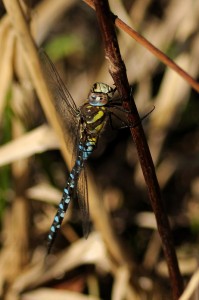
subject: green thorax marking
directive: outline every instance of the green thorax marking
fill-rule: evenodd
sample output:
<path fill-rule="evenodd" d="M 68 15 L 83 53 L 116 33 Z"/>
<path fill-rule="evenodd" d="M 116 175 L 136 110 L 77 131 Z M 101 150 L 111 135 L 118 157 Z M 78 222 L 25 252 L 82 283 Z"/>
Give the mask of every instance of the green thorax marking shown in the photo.
<path fill-rule="evenodd" d="M 85 103 L 81 108 L 81 131 L 87 133 L 85 134 L 99 135 L 99 134 L 103 127 L 105 123 L 107 114 L 107 110 L 106 107 L 102 106 L 93 106 L 88 103 Z"/>

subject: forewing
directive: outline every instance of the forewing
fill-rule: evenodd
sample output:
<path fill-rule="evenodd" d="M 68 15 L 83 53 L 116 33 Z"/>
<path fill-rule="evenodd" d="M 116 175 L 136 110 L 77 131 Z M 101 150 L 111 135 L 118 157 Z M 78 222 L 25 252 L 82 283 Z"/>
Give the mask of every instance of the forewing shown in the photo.
<path fill-rule="evenodd" d="M 64 127 L 65 128 L 71 130 L 72 128 L 74 132 L 76 132 L 76 128 L 78 124 L 79 111 L 72 97 L 63 82 L 54 65 L 48 56 L 42 48 L 39 52 L 39 55 L 42 67 L 43 73 L 49 89 L 52 95 L 52 99 L 56 109 L 58 113 L 61 120 L 61 122 Z"/>

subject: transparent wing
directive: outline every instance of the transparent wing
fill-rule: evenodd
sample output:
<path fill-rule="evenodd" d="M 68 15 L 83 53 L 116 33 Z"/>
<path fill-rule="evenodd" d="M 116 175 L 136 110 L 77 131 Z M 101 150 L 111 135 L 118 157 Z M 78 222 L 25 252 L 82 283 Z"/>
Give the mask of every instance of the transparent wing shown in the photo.
<path fill-rule="evenodd" d="M 87 179 L 85 165 L 84 168 L 83 168 L 78 181 L 77 193 L 78 201 L 80 209 L 82 221 L 83 233 L 84 237 L 87 238 L 89 234 L 90 228 L 89 206 L 88 200 L 88 196 Z"/>
<path fill-rule="evenodd" d="M 63 124 L 63 126 L 76 131 L 75 129 L 78 125 L 79 110 L 78 109 L 73 99 L 68 90 L 64 84 L 57 71 L 54 65 L 48 56 L 43 49 L 39 49 L 39 55 L 42 67 L 43 73 L 49 89 L 53 97 L 52 98 L 56 109 Z"/>

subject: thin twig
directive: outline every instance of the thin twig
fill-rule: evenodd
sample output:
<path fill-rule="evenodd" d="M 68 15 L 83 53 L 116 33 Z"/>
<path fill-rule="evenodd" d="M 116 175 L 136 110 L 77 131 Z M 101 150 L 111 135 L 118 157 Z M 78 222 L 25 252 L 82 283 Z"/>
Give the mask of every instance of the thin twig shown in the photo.
<path fill-rule="evenodd" d="M 172 69 L 177 73 L 186 81 L 192 86 L 192 88 L 199 92 L 199 83 L 186 72 L 172 60 L 165 54 L 162 52 L 146 39 L 119 18 L 113 14 L 111 12 L 111 16 L 114 20 L 116 26 L 121 29 L 128 34 L 133 38 L 140 44 L 147 49 L 166 65 Z M 87 4 L 94 9 L 96 9 L 94 7 L 93 0 L 82 0 Z"/>
<path fill-rule="evenodd" d="M 172 236 L 168 220 L 161 198 L 161 194 L 152 159 L 146 139 L 139 117 L 139 115 L 133 98 L 131 94 L 126 73 L 126 69 L 121 57 L 116 35 L 115 33 L 112 15 L 109 8 L 108 1 L 94 0 L 95 8 L 105 47 L 105 55 L 109 63 L 109 71 L 114 81 L 123 102 L 123 106 L 125 110 L 129 111 L 128 120 L 130 124 L 138 124 L 138 126 L 131 128 L 132 137 L 136 145 L 141 166 L 148 190 L 149 197 L 156 219 L 159 232 L 162 242 L 163 249 L 168 266 L 171 281 L 173 296 L 174 299 L 178 299 L 183 290 L 183 282 L 180 273 L 173 243 Z"/>

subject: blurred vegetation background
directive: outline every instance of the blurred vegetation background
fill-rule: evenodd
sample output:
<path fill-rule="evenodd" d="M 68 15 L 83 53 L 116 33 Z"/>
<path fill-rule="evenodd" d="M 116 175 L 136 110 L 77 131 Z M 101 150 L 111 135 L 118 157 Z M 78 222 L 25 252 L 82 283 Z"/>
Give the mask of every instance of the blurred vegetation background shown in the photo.
<path fill-rule="evenodd" d="M 87 175 L 93 186 L 88 188 L 89 201 L 100 201 L 107 223 L 102 227 L 98 224 L 100 216 L 91 203 L 91 232 L 87 241 L 82 237 L 81 218 L 77 205 L 74 200 L 67 212 L 64 223 L 55 243 L 52 254 L 45 258 L 46 238 L 71 167 L 71 159 L 69 154 L 69 170 L 60 151 L 60 142 L 55 130 L 50 125 L 40 102 L 40 98 L 24 60 L 23 45 L 18 40 L 3 3 L 0 2 L 0 194 L 0 222 L 1 226 L 0 239 L 0 297 L 7 299 L 103 299 L 171 299 L 170 283 L 153 213 L 148 199 L 145 185 L 138 161 L 137 154 L 128 129 L 112 130 L 108 124 L 100 140 L 97 148 L 88 162 Z M 150 53 L 125 33 L 117 29 L 119 43 L 138 109 L 142 117 L 155 105 L 155 109 L 143 123 L 156 169 L 164 203 L 170 220 L 180 267 L 185 283 L 188 283 L 198 266 L 199 222 L 199 109 L 198 94 L 175 72 L 167 68 Z M 105 58 L 102 41 L 94 11 L 84 1 L 68 0 L 48 0 L 38 1 L 20 1 L 36 46 L 44 48 L 56 66 L 58 71 L 78 106 L 82 104 L 94 82 L 101 81 L 113 85 Z M 113 13 L 137 31 L 173 60 L 197 80 L 199 76 L 199 2 L 192 0 L 181 1 L 177 0 L 153 0 L 117 1 L 109 0 Z M 195 283 L 192 299 L 197 299 L 198 278 Z M 106 235 L 110 229 L 112 234 L 108 244 Z M 74 145 L 66 145 L 71 150 Z"/>

